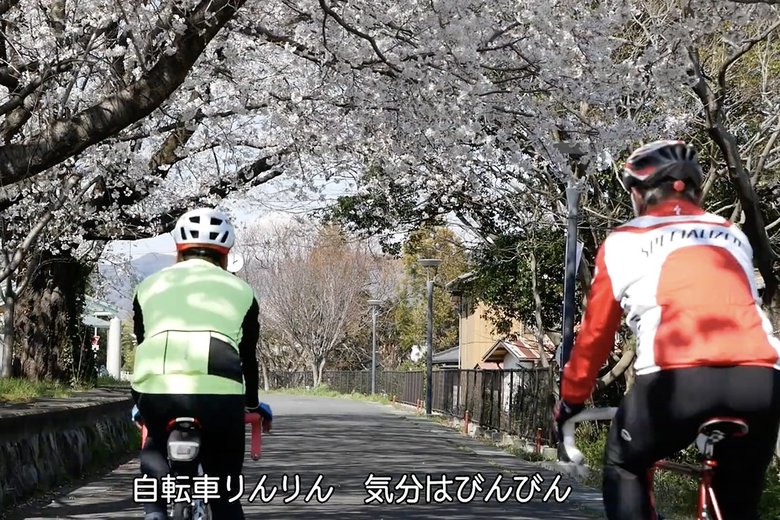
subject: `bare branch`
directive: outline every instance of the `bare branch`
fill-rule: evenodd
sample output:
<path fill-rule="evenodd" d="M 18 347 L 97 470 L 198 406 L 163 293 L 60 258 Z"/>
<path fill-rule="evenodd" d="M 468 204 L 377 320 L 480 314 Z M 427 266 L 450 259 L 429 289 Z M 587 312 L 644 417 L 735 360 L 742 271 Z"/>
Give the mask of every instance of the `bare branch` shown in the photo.
<path fill-rule="evenodd" d="M 745 170 L 735 138 L 724 126 L 722 107 L 707 83 L 699 59 L 698 51 L 692 47 L 687 47 L 696 81 L 692 88 L 704 106 L 708 133 L 720 150 L 726 161 L 731 180 L 739 198 L 739 205 L 743 211 L 745 220 L 743 230 L 752 245 L 755 259 L 766 285 L 763 300 L 766 305 L 770 304 L 777 291 L 778 282 L 773 269 L 773 264 L 776 257 L 766 231 L 758 200 L 749 176 Z"/>
<path fill-rule="evenodd" d="M 604 388 L 615 381 L 619 377 L 624 374 L 626 370 L 630 367 L 635 357 L 635 351 L 632 347 L 631 349 L 624 348 L 621 358 L 613 368 L 606 374 L 597 380 L 597 388 L 600 389 Z"/>
<path fill-rule="evenodd" d="M 745 40 L 741 46 L 730 56 L 724 62 L 719 69 L 718 76 L 717 111 L 721 111 L 725 97 L 727 87 L 726 82 L 726 75 L 731 65 L 752 49 L 755 44 L 765 39 L 780 26 L 780 19 L 757 37 Z"/>

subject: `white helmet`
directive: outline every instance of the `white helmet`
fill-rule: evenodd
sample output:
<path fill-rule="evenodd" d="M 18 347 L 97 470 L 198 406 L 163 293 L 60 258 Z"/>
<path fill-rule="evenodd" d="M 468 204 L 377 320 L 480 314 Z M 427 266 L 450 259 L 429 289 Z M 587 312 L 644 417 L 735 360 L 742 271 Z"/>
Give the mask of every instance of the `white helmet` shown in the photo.
<path fill-rule="evenodd" d="M 196 247 L 214 249 L 226 255 L 234 244 L 235 238 L 234 228 L 224 214 L 212 208 L 202 208 L 187 212 L 180 217 L 173 232 L 173 236 L 177 246 L 177 252 Z"/>

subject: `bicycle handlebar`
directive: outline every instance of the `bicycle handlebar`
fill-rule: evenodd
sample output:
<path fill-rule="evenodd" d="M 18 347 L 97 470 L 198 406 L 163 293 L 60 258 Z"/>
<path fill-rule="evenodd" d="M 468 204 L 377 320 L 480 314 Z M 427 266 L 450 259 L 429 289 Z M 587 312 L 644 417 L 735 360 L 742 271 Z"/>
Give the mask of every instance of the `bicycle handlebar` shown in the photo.
<path fill-rule="evenodd" d="M 580 465 L 584 461 L 584 456 L 577 448 L 575 444 L 575 431 L 576 423 L 591 420 L 611 420 L 614 416 L 618 409 L 617 407 L 606 407 L 604 408 L 588 408 L 566 421 L 561 427 L 563 439 L 562 442 L 564 451 L 569 460 L 575 464 Z"/>
<path fill-rule="evenodd" d="M 251 424 L 251 448 L 250 453 L 252 460 L 256 461 L 259 460 L 261 452 L 261 448 L 262 416 L 258 413 L 245 413 L 244 418 L 244 424 Z M 146 425 L 142 423 L 141 434 L 142 434 L 141 445 L 142 450 L 146 443 L 147 435 L 147 430 Z"/>
<path fill-rule="evenodd" d="M 251 413 L 246 413 L 244 419 L 244 424 L 251 424 L 251 458 L 256 461 L 260 458 L 261 448 L 261 436 L 262 416 L 258 413 L 253 412 Z"/>

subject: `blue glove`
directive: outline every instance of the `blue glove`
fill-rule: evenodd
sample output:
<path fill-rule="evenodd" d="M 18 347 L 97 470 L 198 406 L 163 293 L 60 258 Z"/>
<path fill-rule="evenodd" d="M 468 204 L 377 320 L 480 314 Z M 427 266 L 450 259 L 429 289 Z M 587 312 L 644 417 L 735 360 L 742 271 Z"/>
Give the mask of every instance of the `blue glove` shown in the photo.
<path fill-rule="evenodd" d="M 136 404 L 134 406 L 131 412 L 131 419 L 135 422 L 140 422 L 141 420 L 140 412 Z"/>
<path fill-rule="evenodd" d="M 264 403 L 260 403 L 258 408 L 258 412 L 262 415 L 264 421 L 272 422 L 273 416 L 271 408 L 268 404 Z"/>
<path fill-rule="evenodd" d="M 273 418 L 271 407 L 267 404 L 261 402 L 257 407 L 251 408 L 246 408 L 247 412 L 260 414 L 264 422 L 268 423 L 272 422 Z"/>

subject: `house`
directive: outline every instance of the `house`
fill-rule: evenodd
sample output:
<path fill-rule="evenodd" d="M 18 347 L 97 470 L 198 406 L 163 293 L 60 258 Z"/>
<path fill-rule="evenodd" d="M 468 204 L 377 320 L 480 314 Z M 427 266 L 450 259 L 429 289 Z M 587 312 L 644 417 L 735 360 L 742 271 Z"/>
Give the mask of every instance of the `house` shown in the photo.
<path fill-rule="evenodd" d="M 432 364 L 438 368 L 443 369 L 459 369 L 459 357 L 460 347 L 456 346 L 445 350 L 434 353 L 432 357 Z"/>
<path fill-rule="evenodd" d="M 452 280 L 445 285 L 445 289 L 451 293 L 453 303 L 459 315 L 459 342 L 458 346 L 459 358 L 458 368 L 463 369 L 483 368 L 483 357 L 497 342 L 506 336 L 494 330 L 494 324 L 484 317 L 488 309 L 484 304 L 477 302 L 471 289 L 471 282 L 474 277 L 474 273 L 465 273 Z M 524 331 L 522 323 L 516 322 L 513 326 L 513 330 Z"/>
<path fill-rule="evenodd" d="M 503 388 L 500 395 L 496 395 L 495 399 L 501 399 L 504 411 L 508 412 L 511 404 L 518 396 L 522 396 L 524 390 L 530 390 L 535 391 L 535 380 L 534 369 L 543 367 L 538 345 L 538 341 L 531 333 L 515 338 L 506 338 L 498 340 L 484 356 L 480 363 L 480 368 L 484 370 L 500 370 L 506 372 L 499 372 Z M 556 348 L 549 338 L 545 337 L 545 354 L 548 364 L 553 360 Z M 519 372 L 522 368 L 526 371 Z"/>
<path fill-rule="evenodd" d="M 506 338 L 497 340 L 480 361 L 480 368 L 487 369 L 501 369 L 505 370 L 531 368 L 542 366 L 538 345 L 538 340 L 533 336 L 526 334 L 525 336 L 514 339 Z M 548 363 L 554 359 L 555 347 L 549 339 L 545 337 L 545 352 Z"/>

